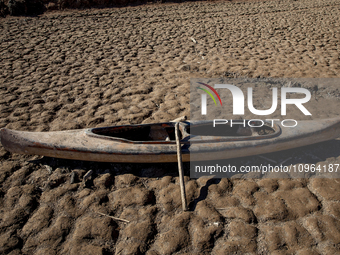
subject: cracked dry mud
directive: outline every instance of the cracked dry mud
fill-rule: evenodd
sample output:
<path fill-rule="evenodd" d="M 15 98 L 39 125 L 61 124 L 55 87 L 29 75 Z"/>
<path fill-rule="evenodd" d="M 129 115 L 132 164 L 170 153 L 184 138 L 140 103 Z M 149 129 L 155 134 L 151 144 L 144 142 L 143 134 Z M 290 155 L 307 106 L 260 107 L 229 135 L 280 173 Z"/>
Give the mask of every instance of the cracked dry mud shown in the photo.
<path fill-rule="evenodd" d="M 269 77 L 339 77 L 340 63 L 339 33 L 340 29 L 340 3 L 334 0 L 318 1 L 288 1 L 196 3 L 152 5 L 123 8 L 48 13 L 36 18 L 24 17 L 0 19 L 0 126 L 19 130 L 44 131 L 168 121 L 189 113 L 189 79 L 199 77 L 212 78 L 228 76 Z M 244 179 L 237 177 L 230 179 L 190 179 L 187 164 L 185 180 L 190 211 L 182 213 L 177 164 L 113 164 L 73 161 L 11 154 L 0 148 L 0 254 L 7 254 L 278 254 L 340 254 L 340 179 Z M 280 162 L 289 159 L 288 164 L 319 164 L 340 163 L 340 141 L 335 140 L 304 148 L 266 155 L 266 158 Z M 339 105 L 339 85 L 319 88 L 313 99 L 318 106 L 313 108 L 320 118 L 333 117 L 338 111 L 329 105 Z M 251 157 L 227 161 L 231 164 L 268 163 L 264 158 Z M 82 180 L 88 170 L 93 170 L 93 175 L 84 184 Z M 102 215 L 98 212 L 128 220 L 124 223 Z M 70 183 L 72 171 L 74 182 Z"/>

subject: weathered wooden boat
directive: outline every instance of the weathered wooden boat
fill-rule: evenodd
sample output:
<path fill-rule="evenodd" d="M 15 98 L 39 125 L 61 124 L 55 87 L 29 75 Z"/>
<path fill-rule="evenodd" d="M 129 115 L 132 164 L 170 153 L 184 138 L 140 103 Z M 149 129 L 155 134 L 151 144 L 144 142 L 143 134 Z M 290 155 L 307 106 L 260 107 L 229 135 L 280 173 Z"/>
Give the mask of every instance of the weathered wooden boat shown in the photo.
<path fill-rule="evenodd" d="M 13 153 L 32 154 L 68 159 L 107 162 L 177 162 L 176 152 L 175 127 L 175 122 L 153 124 L 127 125 L 77 130 L 49 132 L 30 132 L 9 130 L 5 128 L 1 129 L 1 142 L 5 149 Z M 263 127 L 250 127 L 240 128 L 240 125 L 217 125 L 213 127 L 213 121 L 189 122 L 191 121 L 181 122 L 179 126 L 183 161 L 197 161 L 233 158 L 268 153 L 312 144 L 340 137 L 340 118 L 335 118 L 311 121 L 300 121 L 296 127 L 285 127 L 279 122 L 264 122 Z M 251 126 L 259 124 L 249 122 Z"/>

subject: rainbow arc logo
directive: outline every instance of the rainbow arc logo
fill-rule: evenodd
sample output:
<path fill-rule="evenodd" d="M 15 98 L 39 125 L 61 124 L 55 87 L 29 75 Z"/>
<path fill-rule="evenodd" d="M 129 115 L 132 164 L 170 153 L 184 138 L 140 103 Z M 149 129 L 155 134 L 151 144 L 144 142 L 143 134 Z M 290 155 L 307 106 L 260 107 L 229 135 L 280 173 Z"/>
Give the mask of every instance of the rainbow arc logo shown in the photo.
<path fill-rule="evenodd" d="M 222 107 L 222 102 L 220 97 L 216 90 L 211 86 L 207 84 L 201 82 L 197 82 L 200 84 L 207 87 L 208 88 L 212 91 L 214 92 L 218 99 Z M 217 105 L 216 101 L 212 93 L 206 89 L 199 87 L 197 87 L 197 88 L 202 90 L 208 94 L 213 100 L 215 104 L 216 105 Z"/>

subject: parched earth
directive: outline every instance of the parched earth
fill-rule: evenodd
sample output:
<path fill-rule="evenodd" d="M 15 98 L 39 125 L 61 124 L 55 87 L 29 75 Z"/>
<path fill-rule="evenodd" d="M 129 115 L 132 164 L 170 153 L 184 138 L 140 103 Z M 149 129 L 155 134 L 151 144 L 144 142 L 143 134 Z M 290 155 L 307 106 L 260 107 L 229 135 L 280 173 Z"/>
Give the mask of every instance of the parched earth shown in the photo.
<path fill-rule="evenodd" d="M 258 2 L 196 2 L 177 4 L 157 4 L 125 8 L 54 12 L 37 17 L 8 17 L 0 20 L 0 126 L 19 130 L 40 131 L 62 130 L 123 124 L 168 121 L 183 115 L 190 115 L 189 106 L 190 78 L 247 77 L 315 77 L 340 78 L 340 3 L 335 0 L 316 1 L 316 0 Z M 245 179 L 238 175 L 231 179 L 189 178 L 189 166 L 185 164 L 185 180 L 190 211 L 182 212 L 177 164 L 116 164 L 76 161 L 12 154 L 0 147 L 0 253 L 5 254 L 285 254 L 340 254 L 340 179 L 322 178 Z M 230 160 L 233 165 L 270 163 L 330 165 L 340 164 L 340 140 L 335 140 L 316 145 L 268 155 Z M 319 106 L 313 108 L 320 118 L 333 117 L 339 115 L 339 85 L 313 87 L 313 101 Z M 93 174 L 84 182 L 83 177 L 91 169 Z M 115 219 L 109 216 L 117 217 L 128 222 Z"/>

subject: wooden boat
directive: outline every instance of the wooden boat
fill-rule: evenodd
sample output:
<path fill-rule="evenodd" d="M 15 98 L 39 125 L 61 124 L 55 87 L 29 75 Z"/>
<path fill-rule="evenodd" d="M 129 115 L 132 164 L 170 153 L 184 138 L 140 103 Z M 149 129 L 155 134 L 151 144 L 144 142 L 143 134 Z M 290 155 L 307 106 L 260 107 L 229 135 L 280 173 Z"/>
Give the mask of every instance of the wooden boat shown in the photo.
<path fill-rule="evenodd" d="M 78 130 L 47 132 L 29 132 L 9 130 L 5 128 L 1 129 L 1 142 L 5 149 L 13 153 L 34 154 L 52 157 L 80 160 L 107 162 L 177 162 L 174 122 L 152 124 L 128 125 Z M 233 158 L 274 152 L 334 139 L 340 136 L 340 118 L 309 121 L 300 121 L 296 127 L 283 127 L 280 122 L 265 122 L 263 126 L 257 128 L 247 126 L 241 130 L 239 125 L 217 125 L 213 127 L 212 121 L 192 122 L 188 121 L 180 123 L 179 128 L 181 135 L 181 148 L 183 161 L 197 161 Z M 254 126 L 257 123 L 249 123 Z"/>

